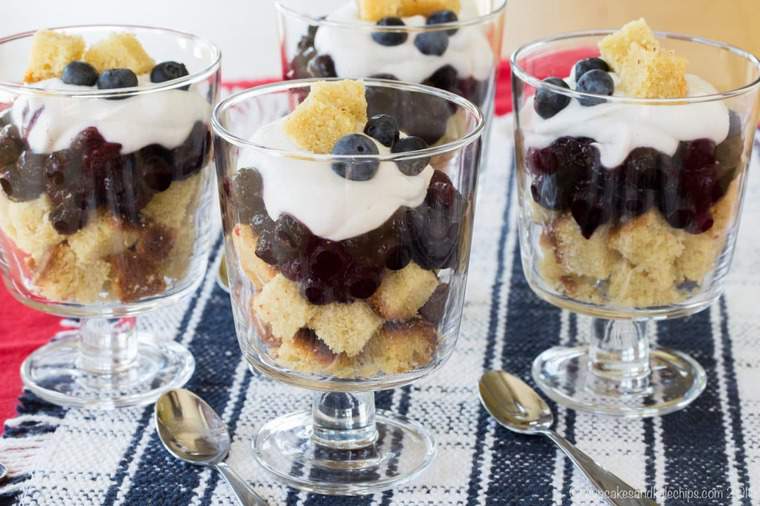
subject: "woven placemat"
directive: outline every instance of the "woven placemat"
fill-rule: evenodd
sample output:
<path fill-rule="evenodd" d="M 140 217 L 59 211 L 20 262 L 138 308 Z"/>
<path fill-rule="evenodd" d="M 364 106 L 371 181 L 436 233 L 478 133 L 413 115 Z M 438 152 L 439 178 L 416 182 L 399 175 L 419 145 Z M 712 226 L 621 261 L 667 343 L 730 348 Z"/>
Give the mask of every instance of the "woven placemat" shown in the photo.
<path fill-rule="evenodd" d="M 473 256 L 461 338 L 455 355 L 440 372 L 414 386 L 378 394 L 377 406 L 407 415 L 434 431 L 439 453 L 432 466 L 412 484 L 380 495 L 357 498 L 336 498 L 303 494 L 275 483 L 253 461 L 249 444 L 258 426 L 275 417 L 308 406 L 310 395 L 251 373 L 241 356 L 234 333 L 228 297 L 215 283 L 215 271 L 221 256 L 220 242 L 215 247 L 209 274 L 195 297 L 143 322 L 151 330 L 174 336 L 194 353 L 198 367 L 188 387 L 207 399 L 223 415 L 235 437 L 229 463 L 241 471 L 272 504 L 347 505 L 601 504 L 578 472 L 545 440 L 513 435 L 495 425 L 480 407 L 476 391 L 476 382 L 483 369 L 504 368 L 530 380 L 530 364 L 538 353 L 553 345 L 584 340 L 589 320 L 554 308 L 534 297 L 522 274 L 515 223 L 516 197 L 509 166 L 511 129 L 508 118 L 496 120 L 488 167 L 481 179 Z M 603 418 L 557 408 L 557 430 L 638 488 L 656 490 L 667 504 L 758 504 L 760 491 L 760 320 L 760 165 L 755 159 L 735 263 L 724 297 L 709 309 L 693 317 L 656 324 L 657 341 L 695 356 L 708 372 L 708 388 L 689 409 L 661 418 L 637 420 Z M 6 461 L 16 473 L 0 490 L 5 501 L 39 505 L 184 505 L 235 504 L 228 488 L 214 472 L 176 462 L 161 447 L 152 423 L 152 407 L 103 413 L 53 407 L 27 394 L 21 399 L 19 417 L 9 421 L 0 448 L 0 461 Z"/>

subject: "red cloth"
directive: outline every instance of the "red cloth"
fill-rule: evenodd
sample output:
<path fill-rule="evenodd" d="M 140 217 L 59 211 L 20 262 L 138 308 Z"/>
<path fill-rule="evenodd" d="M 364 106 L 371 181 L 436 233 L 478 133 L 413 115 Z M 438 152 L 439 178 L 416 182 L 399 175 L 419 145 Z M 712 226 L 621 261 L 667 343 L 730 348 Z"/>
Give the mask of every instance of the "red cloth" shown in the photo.
<path fill-rule="evenodd" d="M 33 350 L 47 342 L 60 328 L 58 319 L 27 308 L 18 303 L 4 288 L 0 288 L 0 433 L 2 433 L 2 422 L 15 415 L 16 401 L 21 391 L 22 386 L 19 374 L 20 364 Z M 510 70 L 507 62 L 503 62 L 498 70 L 497 93 L 495 108 L 496 114 L 501 115 L 509 113 L 512 108 Z M 246 88 L 274 81 L 270 80 L 226 82 L 223 86 L 228 91 Z M 571 56 L 577 60 L 577 54 Z"/>

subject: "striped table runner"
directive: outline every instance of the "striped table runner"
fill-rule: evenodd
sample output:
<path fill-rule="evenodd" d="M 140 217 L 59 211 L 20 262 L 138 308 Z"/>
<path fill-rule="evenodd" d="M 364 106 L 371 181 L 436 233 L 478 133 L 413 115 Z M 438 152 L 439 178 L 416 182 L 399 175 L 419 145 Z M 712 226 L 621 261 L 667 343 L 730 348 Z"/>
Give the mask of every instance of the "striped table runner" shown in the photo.
<path fill-rule="evenodd" d="M 581 476 L 546 440 L 514 435 L 496 426 L 479 406 L 475 383 L 484 369 L 504 368 L 528 379 L 532 359 L 549 346 L 584 341 L 590 328 L 588 318 L 564 312 L 536 299 L 522 276 L 515 223 L 516 197 L 509 166 L 511 129 L 508 118 L 496 120 L 489 168 L 482 176 L 468 295 L 460 342 L 456 354 L 440 372 L 414 386 L 378 394 L 378 407 L 410 416 L 434 431 L 440 453 L 432 466 L 412 484 L 383 494 L 358 498 L 334 498 L 300 493 L 273 482 L 253 461 L 249 444 L 258 426 L 276 416 L 308 406 L 309 394 L 250 373 L 237 347 L 227 294 L 216 286 L 214 274 L 221 257 L 221 243 L 216 244 L 209 273 L 197 295 L 144 321 L 146 329 L 175 337 L 194 353 L 198 365 L 189 387 L 210 401 L 228 423 L 235 439 L 229 461 L 273 504 L 304 505 L 500 505 L 600 505 Z M 638 488 L 654 490 L 665 504 L 760 504 L 760 324 L 760 164 L 755 159 L 734 270 L 728 282 L 726 295 L 716 305 L 694 317 L 651 325 L 658 342 L 692 354 L 708 372 L 708 389 L 689 409 L 661 418 L 634 421 L 598 417 L 557 408 L 557 430 Z M 36 505 L 234 505 L 230 491 L 214 472 L 173 461 L 161 446 L 152 423 L 152 407 L 103 413 L 55 408 L 27 394 L 21 400 L 19 416 L 7 422 L 4 440 L 0 440 L 0 460 L 11 466 L 15 475 L 0 488 L 0 502 Z"/>

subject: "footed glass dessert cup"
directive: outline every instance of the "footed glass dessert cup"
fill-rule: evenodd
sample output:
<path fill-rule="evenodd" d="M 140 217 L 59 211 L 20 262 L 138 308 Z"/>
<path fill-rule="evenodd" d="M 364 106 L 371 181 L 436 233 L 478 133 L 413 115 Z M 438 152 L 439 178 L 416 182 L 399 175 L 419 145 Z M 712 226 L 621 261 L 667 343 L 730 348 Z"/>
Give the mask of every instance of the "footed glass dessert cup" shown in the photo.
<path fill-rule="evenodd" d="M 496 72 L 500 61 L 507 0 L 433 0 L 426 2 L 411 0 L 392 2 L 384 0 L 320 0 L 277 0 L 283 75 L 284 79 L 323 78 L 336 77 L 346 79 L 376 78 L 428 85 L 460 95 L 480 107 L 489 125 L 494 106 Z M 411 123 L 430 114 L 424 104 L 410 103 L 405 115 Z M 445 131 L 428 130 L 428 140 L 436 141 L 444 135 Z M 409 135 L 418 135 L 412 123 L 405 127 Z"/>
<path fill-rule="evenodd" d="M 404 386 L 432 373 L 448 359 L 456 343 L 463 307 L 483 120 L 478 108 L 459 96 L 429 87 L 378 80 L 320 82 L 308 80 L 279 83 L 242 92 L 222 101 L 214 111 L 215 147 L 232 301 L 238 339 L 244 355 L 253 368 L 277 380 L 312 391 L 312 409 L 279 417 L 260 428 L 253 444 L 256 460 L 280 480 L 299 489 L 334 495 L 364 494 L 386 489 L 413 478 L 429 464 L 436 450 L 428 430 L 407 418 L 375 409 L 373 391 Z M 338 94 L 350 89 L 371 118 L 376 113 L 390 114 L 408 102 L 425 101 L 432 108 L 446 107 L 457 120 L 450 141 L 424 148 L 402 131 L 380 127 L 377 118 L 368 120 L 366 131 L 398 148 L 388 149 L 378 141 L 376 154 L 316 154 L 300 148 L 283 132 L 309 115 L 319 123 L 331 123 L 322 115 L 333 106 L 318 101 L 326 96 L 341 103 L 341 111 L 357 110 Z M 313 131 L 309 127 L 295 132 L 308 141 Z M 350 135 L 359 147 L 370 137 Z M 430 116 L 430 131 L 440 128 Z M 333 150 L 345 145 L 342 138 Z"/>
<path fill-rule="evenodd" d="M 643 94 L 665 89 L 683 78 L 689 92 L 677 98 L 638 98 L 614 91 L 621 86 L 621 74 L 605 78 L 606 63 L 591 59 L 576 65 L 567 56 L 599 57 L 598 43 L 612 32 L 590 32 L 564 35 L 531 43 L 517 50 L 512 56 L 517 165 L 520 208 L 520 236 L 523 268 L 531 288 L 542 299 L 561 308 L 591 317 L 590 342 L 578 347 L 556 347 L 542 353 L 533 364 L 533 378 L 547 395 L 564 406 L 594 413 L 630 417 L 648 417 L 683 409 L 703 391 L 707 378 L 700 364 L 681 352 L 650 345 L 648 322 L 691 315 L 708 307 L 720 298 L 733 255 L 756 122 L 760 67 L 756 56 L 718 42 L 674 34 L 656 35 L 665 53 L 646 53 L 625 70 L 632 79 L 626 86 Z M 665 82 L 672 61 L 675 69 L 684 64 L 686 73 Z M 606 89 L 605 96 L 578 91 L 586 89 Z"/>
<path fill-rule="evenodd" d="M 0 242 L 2 277 L 9 292 L 23 304 L 48 314 L 79 319 L 75 325 L 29 356 L 20 367 L 24 386 L 46 401 L 65 406 L 106 409 L 152 403 L 166 390 L 184 385 L 194 370 L 194 359 L 186 348 L 161 336 L 137 331 L 137 316 L 181 300 L 193 292 L 206 270 L 211 222 L 208 218 L 213 194 L 211 111 L 218 89 L 220 53 L 212 44 L 189 34 L 156 28 L 127 26 L 80 26 L 18 34 L 0 40 Z"/>

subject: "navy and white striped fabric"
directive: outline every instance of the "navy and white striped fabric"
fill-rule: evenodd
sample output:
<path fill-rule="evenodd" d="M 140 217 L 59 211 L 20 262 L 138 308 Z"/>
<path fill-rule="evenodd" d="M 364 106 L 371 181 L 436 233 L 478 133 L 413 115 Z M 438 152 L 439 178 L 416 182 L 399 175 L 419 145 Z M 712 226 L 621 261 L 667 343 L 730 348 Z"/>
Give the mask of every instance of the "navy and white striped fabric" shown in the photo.
<path fill-rule="evenodd" d="M 503 368 L 529 380 L 530 363 L 538 353 L 553 345 L 585 340 L 590 320 L 561 311 L 535 298 L 522 276 L 515 226 L 516 196 L 505 160 L 510 149 L 511 125 L 504 119 L 496 121 L 489 167 L 482 177 L 474 252 L 461 337 L 456 354 L 440 372 L 414 386 L 378 394 L 378 406 L 415 418 L 434 432 L 440 453 L 432 466 L 412 484 L 377 496 L 358 498 L 334 498 L 300 493 L 276 484 L 254 463 L 249 445 L 257 428 L 269 419 L 308 406 L 309 394 L 251 374 L 237 347 L 227 294 L 216 286 L 214 273 L 222 254 L 217 244 L 207 278 L 196 297 L 149 320 L 145 325 L 160 334 L 173 335 L 194 353 L 198 365 L 189 387 L 208 400 L 225 417 L 235 438 L 229 461 L 273 504 L 302 505 L 575 505 L 601 504 L 578 472 L 546 440 L 514 435 L 496 426 L 479 406 L 475 386 L 484 369 Z M 603 418 L 557 408 L 557 430 L 638 488 L 656 490 L 665 504 L 735 504 L 747 506 L 760 503 L 760 330 L 760 176 L 756 159 L 735 264 L 725 296 L 712 308 L 692 317 L 651 326 L 658 342 L 690 353 L 708 372 L 708 390 L 688 409 L 665 417 L 640 421 Z M 18 418 L 9 421 L 0 448 L 0 461 L 8 464 L 18 473 L 0 488 L 0 502 L 34 505 L 235 505 L 227 486 L 212 471 L 181 464 L 170 457 L 160 445 L 152 423 L 152 407 L 103 413 L 56 408 L 25 394 Z"/>

